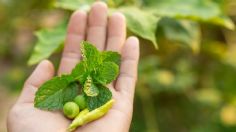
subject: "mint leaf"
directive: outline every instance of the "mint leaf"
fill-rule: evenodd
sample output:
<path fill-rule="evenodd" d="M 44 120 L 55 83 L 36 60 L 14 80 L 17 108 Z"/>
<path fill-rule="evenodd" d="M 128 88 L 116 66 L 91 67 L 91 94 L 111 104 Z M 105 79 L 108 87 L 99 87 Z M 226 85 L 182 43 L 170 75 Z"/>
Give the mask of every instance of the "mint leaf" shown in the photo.
<path fill-rule="evenodd" d="M 119 71 L 119 69 L 118 65 L 114 64 L 116 63 L 110 62 L 106 62 L 102 63 L 99 67 L 99 68 L 96 73 L 96 75 L 94 75 L 96 80 L 97 81 L 102 84 L 104 85 L 107 84 L 111 83 L 114 79 L 115 80 L 118 75 Z"/>
<path fill-rule="evenodd" d="M 35 102 L 35 107 L 42 109 L 49 110 L 56 110 L 61 109 L 66 102 L 71 101 L 75 98 L 78 93 L 78 84 L 74 82 L 73 77 L 69 75 L 64 75 L 60 77 L 55 77 L 52 79 L 48 81 L 41 86 L 36 93 Z"/>
<path fill-rule="evenodd" d="M 86 96 L 87 106 L 89 110 L 90 111 L 91 111 L 101 106 L 111 99 L 112 98 L 112 94 L 108 88 L 104 86 L 100 85 L 98 87 L 99 91 L 99 95 L 94 97 Z"/>
<path fill-rule="evenodd" d="M 120 65 L 121 57 L 121 55 L 119 53 L 110 51 L 103 51 L 101 54 L 102 62 L 113 62 L 117 64 L 118 65 Z"/>
<path fill-rule="evenodd" d="M 83 59 L 83 60 L 85 63 L 85 67 L 86 67 L 88 71 L 92 71 L 96 69 L 100 62 L 100 56 L 99 52 L 96 47 L 91 44 L 88 42 L 84 41 L 83 43 L 82 41 L 81 48 L 81 52 Z"/>
<path fill-rule="evenodd" d="M 97 96 L 99 93 L 99 91 L 95 84 L 93 82 L 92 78 L 89 76 L 88 76 L 83 88 L 84 91 L 87 96 Z"/>
<path fill-rule="evenodd" d="M 79 61 L 81 62 L 77 64 L 73 70 L 72 69 L 71 75 L 82 84 L 84 84 L 84 83 L 86 80 L 89 73 L 88 72 L 85 66 L 86 66 L 85 62 L 83 61 Z"/>

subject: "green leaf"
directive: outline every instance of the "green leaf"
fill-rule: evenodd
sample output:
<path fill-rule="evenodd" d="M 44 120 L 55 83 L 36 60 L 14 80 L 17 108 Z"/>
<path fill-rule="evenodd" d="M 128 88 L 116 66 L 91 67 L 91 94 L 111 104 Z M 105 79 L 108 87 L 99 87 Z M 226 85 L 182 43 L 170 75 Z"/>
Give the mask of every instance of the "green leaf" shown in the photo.
<path fill-rule="evenodd" d="M 91 6 L 96 0 L 57 0 L 55 4 L 55 7 L 74 11 L 79 9 L 82 10 L 89 11 L 89 10 Z M 125 3 L 132 3 L 132 4 L 134 3 L 133 0 L 100 0 L 107 3 L 108 7 L 117 7 Z"/>
<path fill-rule="evenodd" d="M 94 83 L 93 84 L 92 82 L 90 87 L 84 87 L 84 89 L 83 89 L 85 94 L 88 96 L 97 96 L 99 93 L 99 91 L 97 87 Z"/>
<path fill-rule="evenodd" d="M 146 11 L 144 11 L 136 7 L 126 7 L 118 9 L 122 12 L 123 12 L 126 17 L 126 18 L 128 29 L 137 35 L 143 38 L 151 41 L 157 49 L 156 35 L 155 33 L 156 33 L 157 26 L 160 19 L 160 18 L 155 16 L 151 13 Z"/>
<path fill-rule="evenodd" d="M 200 29 L 199 25 L 195 22 L 188 21 L 184 20 L 177 20 L 169 18 L 162 18 L 159 24 L 160 28 L 163 29 L 165 37 L 170 40 L 177 42 L 181 44 L 187 45 L 189 47 L 194 51 L 192 52 L 198 53 L 200 48 Z"/>
<path fill-rule="evenodd" d="M 74 11 L 75 10 L 79 10 L 77 9 L 88 11 L 90 9 L 90 5 L 96 0 L 58 0 L 57 2 L 56 0 L 55 7 L 65 9 Z"/>
<path fill-rule="evenodd" d="M 71 101 L 77 96 L 78 92 L 78 84 L 72 81 L 74 81 L 74 80 L 72 76 L 68 75 L 64 75 L 60 77 L 55 77 L 52 79 L 48 81 L 41 86 L 36 93 L 35 102 L 34 106 L 41 109 L 50 110 L 58 110 L 63 108 L 64 103 Z"/>
<path fill-rule="evenodd" d="M 94 97 L 92 97 L 86 96 L 87 106 L 89 110 L 90 111 L 91 111 L 101 106 L 111 99 L 112 98 L 112 94 L 108 88 L 104 86 L 100 85 L 98 87 L 99 91 L 99 95 Z"/>
<path fill-rule="evenodd" d="M 89 76 L 88 76 L 83 88 L 84 93 L 88 96 L 97 96 L 99 93 L 99 91 L 97 87 L 94 83 L 91 77 Z"/>
<path fill-rule="evenodd" d="M 82 84 L 84 84 L 85 80 L 86 81 L 88 73 L 85 66 L 85 62 L 84 61 L 80 61 L 75 67 L 72 71 L 71 74 L 75 79 L 76 77 L 76 81 L 77 80 Z"/>
<path fill-rule="evenodd" d="M 81 53 L 83 58 L 84 64 L 85 62 L 85 67 L 86 67 L 88 71 L 92 71 L 96 69 L 99 64 L 101 63 L 100 54 L 96 47 L 91 44 L 88 42 L 84 41 L 83 43 L 82 41 L 81 48 Z"/>
<path fill-rule="evenodd" d="M 52 29 L 43 29 L 36 32 L 36 37 L 37 35 L 38 40 L 35 46 L 30 58 L 28 62 L 29 65 L 32 65 L 37 63 L 44 59 L 48 58 L 48 57 L 60 47 L 61 47 L 64 41 L 66 33 L 66 28 L 65 24 L 64 24 Z"/>
<path fill-rule="evenodd" d="M 146 5 L 147 9 L 148 9 L 157 16 L 162 17 L 168 17 L 186 19 L 190 19 L 195 21 L 204 22 L 205 22 L 218 25 L 223 26 L 229 29 L 234 29 L 234 25 L 231 19 L 225 15 L 220 5 L 216 2 L 209 0 L 154 0 L 150 1 L 148 1 Z"/>
<path fill-rule="evenodd" d="M 110 51 L 103 51 L 101 54 L 102 58 L 102 62 L 113 62 L 118 65 L 120 65 L 121 59 L 121 55 L 119 53 Z"/>
<path fill-rule="evenodd" d="M 106 62 L 102 63 L 99 67 L 99 68 L 94 76 L 97 82 L 98 81 L 100 83 L 105 84 L 103 85 L 111 83 L 114 79 L 115 80 L 118 75 L 119 71 L 119 66 L 112 62 Z"/>

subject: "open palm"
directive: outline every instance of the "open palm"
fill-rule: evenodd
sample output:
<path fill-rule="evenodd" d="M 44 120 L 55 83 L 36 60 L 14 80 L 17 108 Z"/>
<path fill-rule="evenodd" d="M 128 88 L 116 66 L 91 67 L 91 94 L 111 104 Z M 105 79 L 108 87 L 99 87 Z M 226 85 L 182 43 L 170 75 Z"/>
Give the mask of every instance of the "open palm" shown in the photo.
<path fill-rule="evenodd" d="M 92 43 L 101 50 L 113 50 L 121 53 L 122 59 L 119 76 L 116 81 L 109 85 L 110 90 L 112 91 L 115 102 L 111 110 L 103 117 L 79 128 L 75 131 L 82 131 L 91 132 L 98 131 L 107 132 L 105 131 L 114 132 L 124 132 L 129 130 L 133 108 L 133 100 L 135 83 L 137 76 L 137 67 L 139 55 L 139 46 L 137 38 L 131 37 L 126 40 L 126 32 L 125 19 L 123 15 L 119 13 L 115 13 L 109 17 L 107 15 L 107 7 L 105 3 L 97 2 L 93 4 L 88 16 L 86 12 L 80 11 L 76 11 L 71 17 L 68 27 L 68 31 L 66 39 L 65 46 L 58 72 L 59 75 L 62 74 L 70 73 L 71 71 L 80 60 L 81 56 L 80 51 L 80 43 L 82 40 L 86 40 Z M 26 81 L 20 97 L 9 113 L 7 126 L 9 132 L 65 132 L 71 121 L 65 118 L 60 111 L 55 112 L 45 111 L 34 108 L 33 102 L 35 93 L 40 86 L 46 81 L 50 79 L 54 76 L 54 67 L 50 61 L 44 60 L 37 67 L 30 77 Z"/>

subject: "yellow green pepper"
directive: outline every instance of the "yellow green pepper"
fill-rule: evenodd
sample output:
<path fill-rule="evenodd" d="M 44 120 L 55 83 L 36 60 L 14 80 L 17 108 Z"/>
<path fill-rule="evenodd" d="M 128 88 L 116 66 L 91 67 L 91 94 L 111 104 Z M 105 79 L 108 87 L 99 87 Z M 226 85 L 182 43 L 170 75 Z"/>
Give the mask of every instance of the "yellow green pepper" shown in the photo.
<path fill-rule="evenodd" d="M 107 113 L 108 111 L 112 106 L 114 102 L 114 99 L 111 99 L 111 100 L 107 102 L 107 103 L 100 107 L 89 112 L 88 109 L 86 109 L 81 112 L 80 113 L 73 121 L 70 125 L 68 129 L 69 131 L 73 131 L 78 127 L 88 123 L 97 119 L 101 117 Z"/>

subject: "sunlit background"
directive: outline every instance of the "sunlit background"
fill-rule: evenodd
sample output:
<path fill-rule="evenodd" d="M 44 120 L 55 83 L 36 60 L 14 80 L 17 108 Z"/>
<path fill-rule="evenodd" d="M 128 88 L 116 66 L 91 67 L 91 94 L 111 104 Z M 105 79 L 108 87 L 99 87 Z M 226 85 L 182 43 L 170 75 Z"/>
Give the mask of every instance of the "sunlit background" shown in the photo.
<path fill-rule="evenodd" d="M 111 12 L 117 10 L 125 14 L 127 21 L 129 35 L 133 34 L 139 36 L 141 43 L 141 58 L 139 66 L 139 79 L 137 85 L 134 108 L 134 115 L 130 131 L 135 132 L 236 132 L 236 31 L 233 24 L 236 23 L 236 0 L 102 0 L 108 3 Z M 20 92 L 23 84 L 26 78 L 30 74 L 37 63 L 41 60 L 49 57 L 57 68 L 65 34 L 66 25 L 69 16 L 75 9 L 88 10 L 93 0 L 0 0 L 0 132 L 6 132 L 6 120 L 7 112 L 16 99 Z"/>

